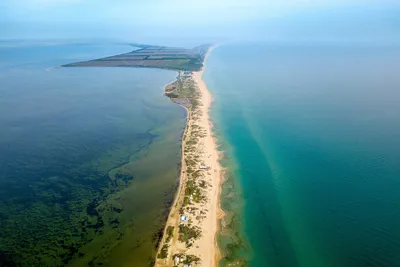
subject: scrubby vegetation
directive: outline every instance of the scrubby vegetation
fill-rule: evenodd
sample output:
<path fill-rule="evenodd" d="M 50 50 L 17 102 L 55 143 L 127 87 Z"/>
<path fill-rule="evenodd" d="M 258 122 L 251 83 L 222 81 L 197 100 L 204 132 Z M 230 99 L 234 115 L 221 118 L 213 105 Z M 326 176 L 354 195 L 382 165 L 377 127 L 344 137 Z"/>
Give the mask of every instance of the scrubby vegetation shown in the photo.
<path fill-rule="evenodd" d="M 166 232 L 167 236 L 165 240 L 164 244 L 160 250 L 157 256 L 158 259 L 166 259 L 168 256 L 168 250 L 170 246 L 169 244 L 173 236 L 174 231 L 175 227 L 173 226 L 168 226 Z"/>
<path fill-rule="evenodd" d="M 186 257 L 183 262 L 185 264 L 199 264 L 201 260 L 200 258 L 194 255 L 186 255 Z"/>
<path fill-rule="evenodd" d="M 188 249 L 194 244 L 195 240 L 201 237 L 201 228 L 193 224 L 193 220 L 200 221 L 205 218 L 205 212 L 193 205 L 207 201 L 204 190 L 207 188 L 207 184 L 204 180 L 204 170 L 199 169 L 204 163 L 200 161 L 200 155 L 203 153 L 201 149 L 200 138 L 205 137 L 206 131 L 196 121 L 202 114 L 200 107 L 202 105 L 200 101 L 201 94 L 192 78 L 179 79 L 168 86 L 166 94 L 172 101 L 185 107 L 188 111 L 189 118 L 186 130 L 183 137 L 183 146 L 185 157 L 183 173 L 187 176 L 183 188 L 184 192 L 179 212 L 180 216 L 189 214 L 188 222 L 180 223 L 178 231 L 178 240 L 184 243 Z M 199 264 L 201 259 L 193 255 L 176 254 L 174 257 L 178 256 L 182 259 L 184 264 Z M 175 100 L 178 99 L 185 99 L 191 103 L 190 107 Z M 167 236 L 164 246 L 169 242 L 170 238 Z M 164 252 L 162 247 L 160 254 Z M 167 234 L 169 230 L 167 227 Z"/>
<path fill-rule="evenodd" d="M 179 227 L 179 241 L 186 243 L 187 248 L 188 247 L 192 246 L 194 240 L 195 240 L 201 237 L 201 231 L 199 227 L 190 225 L 191 224 L 186 225 L 182 224 Z"/>
<path fill-rule="evenodd" d="M 159 253 L 157 256 L 158 259 L 164 259 L 168 257 L 168 250 L 169 246 L 168 244 L 164 244 Z"/>
<path fill-rule="evenodd" d="M 176 227 L 172 226 L 168 226 L 167 231 L 167 237 L 165 242 L 168 243 L 169 243 L 171 239 L 173 236 L 174 228 Z"/>

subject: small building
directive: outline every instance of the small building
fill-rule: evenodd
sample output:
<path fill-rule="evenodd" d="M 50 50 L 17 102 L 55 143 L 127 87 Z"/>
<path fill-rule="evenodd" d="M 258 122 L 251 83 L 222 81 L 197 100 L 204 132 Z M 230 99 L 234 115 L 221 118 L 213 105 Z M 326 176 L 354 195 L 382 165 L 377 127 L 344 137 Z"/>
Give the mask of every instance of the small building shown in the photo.
<path fill-rule="evenodd" d="M 178 265 L 180 262 L 180 257 L 178 256 L 177 255 L 174 259 L 174 265 Z"/>
<path fill-rule="evenodd" d="M 208 170 L 211 169 L 207 166 L 202 165 L 198 168 L 201 170 Z"/>
<path fill-rule="evenodd" d="M 181 217 L 181 221 L 187 221 L 187 216 L 183 215 Z"/>

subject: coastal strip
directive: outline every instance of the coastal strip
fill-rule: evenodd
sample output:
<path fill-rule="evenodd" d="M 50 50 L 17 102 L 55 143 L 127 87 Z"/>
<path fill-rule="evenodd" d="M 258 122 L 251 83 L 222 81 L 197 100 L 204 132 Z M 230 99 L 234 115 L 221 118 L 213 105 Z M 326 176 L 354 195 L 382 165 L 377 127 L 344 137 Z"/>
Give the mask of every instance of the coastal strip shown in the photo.
<path fill-rule="evenodd" d="M 181 71 L 174 82 L 166 86 L 165 93 L 173 102 L 182 106 L 187 110 L 187 124 L 182 140 L 182 160 L 179 186 L 174 203 L 171 208 L 162 239 L 160 243 L 155 264 L 156 267 L 173 266 L 204 266 L 208 267 L 217 266 L 219 258 L 218 247 L 216 240 L 218 228 L 218 220 L 222 213 L 220 209 L 219 199 L 221 176 L 221 167 L 219 163 L 219 153 L 212 132 L 212 126 L 209 114 L 212 98 L 202 78 L 204 70 L 195 72 Z M 210 49 L 205 56 L 204 65 L 210 52 Z"/>

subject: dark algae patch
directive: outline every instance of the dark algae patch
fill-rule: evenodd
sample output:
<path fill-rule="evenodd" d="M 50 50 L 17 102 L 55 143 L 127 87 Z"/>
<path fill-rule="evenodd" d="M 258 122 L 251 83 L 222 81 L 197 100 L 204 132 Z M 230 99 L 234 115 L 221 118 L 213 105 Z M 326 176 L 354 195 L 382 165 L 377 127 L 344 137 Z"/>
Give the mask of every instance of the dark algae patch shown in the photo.
<path fill-rule="evenodd" d="M 59 66 L 70 60 L 78 61 L 83 59 L 79 56 L 88 51 L 87 58 L 96 58 L 93 52 L 97 47 L 72 46 L 22 47 L 6 50 L 9 59 L 4 66 L 18 66 L 19 70 L 5 68 L 1 77 L 0 134 L 0 266 L 127 266 L 146 266 L 154 262 L 158 242 L 177 186 L 180 155 L 180 139 L 183 132 L 185 113 L 162 95 L 163 85 L 174 77 L 175 73 L 159 70 L 140 69 L 60 68 L 50 71 L 43 71 L 49 66 Z M 101 46 L 102 55 L 118 54 L 118 50 L 106 51 Z M 64 55 L 68 60 L 56 58 Z M 24 65 L 25 60 L 31 64 Z"/>
<path fill-rule="evenodd" d="M 104 223 L 101 214 L 97 209 L 101 200 L 107 196 L 104 189 L 115 190 L 107 180 L 107 173 L 97 173 L 93 170 L 67 170 L 62 168 L 69 163 L 64 162 L 64 166 L 60 166 L 58 162 L 54 162 L 52 169 L 43 170 L 35 161 L 38 157 L 33 157 L 33 162 L 24 162 L 29 166 L 23 166 L 10 162 L 11 171 L 7 168 L 3 173 L 1 184 L 1 211 L 7 214 L 7 219 L 2 219 L 1 230 L 1 250 L 6 251 L 12 251 L 14 260 L 17 265 L 31 265 L 39 263 L 50 265 L 56 265 L 67 264 L 71 258 L 83 244 L 87 242 L 103 229 Z M 56 261 L 54 257 L 60 258 Z M 29 172 L 28 176 L 25 171 Z"/>
<path fill-rule="evenodd" d="M 11 162 L 2 157 L 2 162 L 6 163 L 8 168 L 2 168 L 2 176 L 0 190 L 1 202 L 0 206 L 1 214 L 0 237 L 1 241 L 0 245 L 2 266 L 59 266 L 68 265 L 73 259 L 86 257 L 84 252 L 78 253 L 82 247 L 98 237 L 107 234 L 117 238 L 124 235 L 124 231 L 120 227 L 120 217 L 123 209 L 116 198 L 117 194 L 127 188 L 134 179 L 134 173 L 122 170 L 127 163 L 115 169 L 107 170 L 92 162 L 82 166 L 77 156 L 77 161 L 65 159 L 61 165 L 57 157 L 47 163 L 50 167 L 44 169 L 40 163 L 43 159 L 36 156 L 26 160 L 21 166 L 19 161 Z M 124 153 L 118 153 L 114 151 L 112 155 L 114 163 L 122 162 L 132 154 L 144 149 L 152 142 L 153 136 L 150 135 L 142 140 L 142 147 L 133 146 Z M 116 172 L 111 179 L 109 172 Z M 92 263 L 96 262 L 100 263 L 93 258 Z M 136 144 L 141 143 L 138 139 Z"/>

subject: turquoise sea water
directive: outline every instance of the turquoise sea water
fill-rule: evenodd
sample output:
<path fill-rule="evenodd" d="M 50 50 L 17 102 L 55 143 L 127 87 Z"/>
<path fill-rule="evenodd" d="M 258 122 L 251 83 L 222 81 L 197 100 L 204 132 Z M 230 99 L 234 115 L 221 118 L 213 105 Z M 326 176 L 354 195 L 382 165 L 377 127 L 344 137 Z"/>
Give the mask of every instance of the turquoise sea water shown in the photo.
<path fill-rule="evenodd" d="M 155 248 L 177 186 L 180 157 L 181 136 L 185 122 L 185 111 L 163 95 L 164 85 L 176 78 L 174 72 L 151 69 L 111 68 L 52 68 L 63 64 L 112 55 L 132 50 L 129 46 L 86 44 L 20 44 L 2 43 L 0 47 L 0 258 L 0 266 L 147 266 L 155 256 Z"/>
<path fill-rule="evenodd" d="M 225 158 L 223 162 L 228 168 L 229 179 L 223 187 L 222 207 L 229 212 L 228 223 L 223 232 L 220 242 L 227 256 L 220 265 L 239 260 L 246 262 L 251 266 L 320 267 L 400 266 L 400 104 L 400 47 L 385 45 L 327 45 L 265 44 L 261 45 L 231 45 L 221 46 L 214 50 L 207 63 L 205 79 L 215 99 L 212 113 Z"/>

